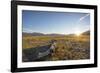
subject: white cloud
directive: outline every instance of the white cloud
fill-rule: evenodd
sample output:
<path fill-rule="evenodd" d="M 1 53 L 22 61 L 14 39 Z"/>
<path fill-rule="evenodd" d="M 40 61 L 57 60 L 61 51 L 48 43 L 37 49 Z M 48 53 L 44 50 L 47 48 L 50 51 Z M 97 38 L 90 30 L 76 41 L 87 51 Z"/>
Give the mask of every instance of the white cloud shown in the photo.
<path fill-rule="evenodd" d="M 86 14 L 86 15 L 81 17 L 79 20 L 80 21 L 81 21 L 86 18 L 86 17 L 90 15 L 91 14 Z"/>

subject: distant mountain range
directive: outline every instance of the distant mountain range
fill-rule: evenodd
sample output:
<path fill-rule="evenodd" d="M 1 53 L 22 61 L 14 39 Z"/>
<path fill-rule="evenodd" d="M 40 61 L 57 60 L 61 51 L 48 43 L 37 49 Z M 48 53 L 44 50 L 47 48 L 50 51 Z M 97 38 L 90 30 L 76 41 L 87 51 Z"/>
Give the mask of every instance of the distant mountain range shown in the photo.
<path fill-rule="evenodd" d="M 46 34 L 35 32 L 31 33 L 23 32 L 23 34 L 22 32 L 23 36 L 64 36 L 64 34 L 58 34 L 54 33 L 50 34 Z"/>
<path fill-rule="evenodd" d="M 35 32 L 31 33 L 23 32 L 22 35 L 25 36 L 65 36 L 66 34 L 61 34 L 54 33 L 50 34 L 46 34 Z M 83 32 L 82 35 L 90 35 L 90 30 Z M 74 34 L 68 34 L 66 35 L 76 35 Z"/>
<path fill-rule="evenodd" d="M 82 35 L 90 35 L 90 30 L 83 32 Z"/>
<path fill-rule="evenodd" d="M 23 36 L 44 36 L 44 34 L 42 33 L 36 33 L 38 32 L 31 33 L 23 32 L 23 34 L 22 32 Z"/>

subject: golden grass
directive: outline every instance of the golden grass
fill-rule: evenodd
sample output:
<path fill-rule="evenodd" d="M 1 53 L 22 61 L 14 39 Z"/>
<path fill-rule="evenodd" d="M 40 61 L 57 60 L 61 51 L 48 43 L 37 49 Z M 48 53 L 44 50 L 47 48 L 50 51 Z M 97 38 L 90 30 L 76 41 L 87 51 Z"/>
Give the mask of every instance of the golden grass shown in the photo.
<path fill-rule="evenodd" d="M 52 61 L 59 60 L 74 60 L 85 59 L 89 59 L 90 57 L 90 37 L 89 35 L 86 35 L 82 36 L 78 37 L 80 36 L 76 37 L 78 36 L 53 36 L 55 37 L 51 36 L 35 36 L 23 37 L 23 41 L 22 39 L 23 42 L 23 46 L 22 44 L 23 49 L 27 49 L 29 48 L 41 46 L 46 45 L 51 43 L 48 41 L 55 40 L 56 40 L 56 46 L 55 50 L 51 55 L 51 56 L 49 60 L 54 60 Z"/>

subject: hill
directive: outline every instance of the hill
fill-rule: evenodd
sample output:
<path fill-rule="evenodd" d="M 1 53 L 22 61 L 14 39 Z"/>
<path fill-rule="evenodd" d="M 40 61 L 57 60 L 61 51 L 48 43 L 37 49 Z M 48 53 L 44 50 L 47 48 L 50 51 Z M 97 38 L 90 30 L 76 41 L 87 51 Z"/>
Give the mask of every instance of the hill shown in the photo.
<path fill-rule="evenodd" d="M 23 32 L 23 34 L 22 32 L 23 36 L 65 36 L 66 34 L 59 34 L 55 33 L 47 34 L 36 32 L 31 33 Z M 83 32 L 82 35 L 90 35 L 90 30 Z M 67 34 L 69 36 L 75 36 L 75 34 Z"/>
<path fill-rule="evenodd" d="M 23 34 L 22 32 L 23 36 L 44 36 L 46 34 L 40 33 L 35 32 L 33 33 L 29 33 L 23 32 Z"/>
<path fill-rule="evenodd" d="M 36 32 L 30 33 L 23 32 L 23 34 L 22 32 L 23 36 L 64 36 L 64 34 L 59 34 L 55 33 L 49 34 L 45 34 Z"/>
<path fill-rule="evenodd" d="M 83 32 L 82 35 L 90 35 L 90 30 Z"/>

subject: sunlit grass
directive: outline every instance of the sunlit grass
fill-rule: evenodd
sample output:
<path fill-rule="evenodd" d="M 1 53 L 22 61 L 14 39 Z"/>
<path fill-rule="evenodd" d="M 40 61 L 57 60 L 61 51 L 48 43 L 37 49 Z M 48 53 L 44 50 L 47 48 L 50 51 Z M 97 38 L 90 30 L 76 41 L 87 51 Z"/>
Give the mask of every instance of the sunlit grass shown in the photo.
<path fill-rule="evenodd" d="M 54 40 L 56 40 L 56 46 L 55 50 L 52 54 L 49 60 L 54 60 L 52 61 L 59 60 L 72 60 L 85 59 L 89 59 L 90 54 L 89 49 L 90 51 L 90 36 L 88 35 L 80 35 L 82 34 L 78 35 L 78 37 L 76 36 L 58 36 L 60 37 L 56 36 L 52 37 L 53 36 L 37 36 L 23 37 L 23 46 L 22 44 L 24 50 L 25 49 L 29 49 L 27 48 L 37 47 L 45 45 L 50 44 L 49 41 Z M 84 51 L 85 50 L 87 51 Z"/>

